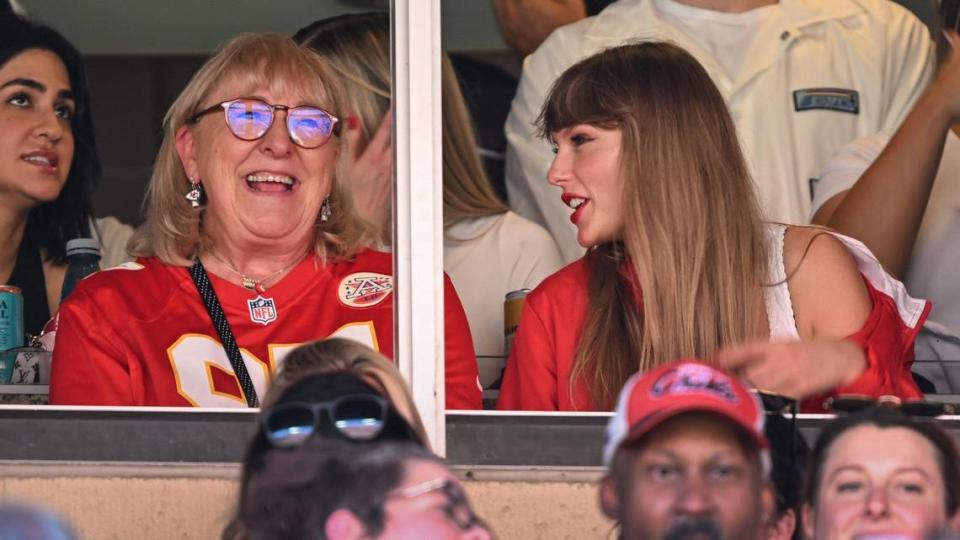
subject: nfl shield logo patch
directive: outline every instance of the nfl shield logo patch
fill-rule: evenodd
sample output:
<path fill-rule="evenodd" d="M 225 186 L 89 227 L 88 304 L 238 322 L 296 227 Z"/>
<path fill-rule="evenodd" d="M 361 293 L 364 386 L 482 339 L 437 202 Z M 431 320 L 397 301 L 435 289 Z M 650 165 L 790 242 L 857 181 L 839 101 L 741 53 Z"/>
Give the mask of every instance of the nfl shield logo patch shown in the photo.
<path fill-rule="evenodd" d="M 265 326 L 277 319 L 277 313 L 275 304 L 273 298 L 265 298 L 259 295 L 255 299 L 247 300 L 248 307 L 251 321 Z"/>

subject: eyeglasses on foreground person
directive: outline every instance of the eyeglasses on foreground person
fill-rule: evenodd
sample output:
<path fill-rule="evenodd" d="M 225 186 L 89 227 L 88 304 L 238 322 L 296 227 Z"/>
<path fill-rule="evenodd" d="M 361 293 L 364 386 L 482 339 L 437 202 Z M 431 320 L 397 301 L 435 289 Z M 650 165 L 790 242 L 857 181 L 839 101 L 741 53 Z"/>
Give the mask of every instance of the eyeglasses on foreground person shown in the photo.
<path fill-rule="evenodd" d="M 260 99 L 248 98 L 240 98 L 219 103 L 198 112 L 188 120 L 188 124 L 196 124 L 204 116 L 222 108 L 227 126 L 232 134 L 241 140 L 252 141 L 262 138 L 272 126 L 277 110 L 286 112 L 286 127 L 289 137 L 295 144 L 308 149 L 316 148 L 326 143 L 332 135 L 339 135 L 339 121 L 334 115 L 319 107 L 302 105 L 294 107 L 270 104 Z"/>
<path fill-rule="evenodd" d="M 441 459 L 416 444 L 402 441 L 381 441 L 375 444 L 359 445 L 343 440 L 315 438 L 306 439 L 301 445 L 266 454 L 262 468 L 248 478 L 248 488 L 238 506 L 233 529 L 224 532 L 224 538 L 232 540 L 261 540 L 282 538 L 287 540 L 432 539 L 464 539 L 485 540 L 491 538 L 491 533 L 473 511 L 463 487 Z"/>

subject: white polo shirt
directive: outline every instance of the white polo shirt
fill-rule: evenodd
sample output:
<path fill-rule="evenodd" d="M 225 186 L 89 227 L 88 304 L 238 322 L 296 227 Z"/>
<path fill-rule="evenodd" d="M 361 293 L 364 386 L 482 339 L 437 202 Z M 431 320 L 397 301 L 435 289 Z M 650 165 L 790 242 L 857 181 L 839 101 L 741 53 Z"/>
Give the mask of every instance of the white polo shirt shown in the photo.
<path fill-rule="evenodd" d="M 524 63 L 523 75 L 505 127 L 508 143 L 506 181 L 513 210 L 547 227 L 568 262 L 583 255 L 568 217 L 571 211 L 560 201 L 560 190 L 549 185 L 545 176 L 553 156 L 547 143 L 537 138 L 533 124 L 555 79 L 574 63 L 603 49 L 639 40 L 666 40 L 678 44 L 700 61 L 718 87 L 730 107 L 767 219 L 790 223 L 806 222 L 810 213 L 812 182 L 837 148 L 856 138 L 895 130 L 930 79 L 934 62 L 933 46 L 926 27 L 906 9 L 888 0 L 781 0 L 773 13 L 766 14 L 732 79 L 713 54 L 662 15 L 653 0 L 619 0 L 594 17 L 557 29 Z"/>

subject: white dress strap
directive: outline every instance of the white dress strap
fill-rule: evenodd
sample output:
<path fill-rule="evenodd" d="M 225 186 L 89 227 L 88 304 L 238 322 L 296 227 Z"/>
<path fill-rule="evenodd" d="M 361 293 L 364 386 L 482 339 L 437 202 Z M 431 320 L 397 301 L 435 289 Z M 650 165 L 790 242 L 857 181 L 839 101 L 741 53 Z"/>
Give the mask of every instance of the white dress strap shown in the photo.
<path fill-rule="evenodd" d="M 795 341 L 800 339 L 795 320 L 793 308 L 786 279 L 786 275 L 783 256 L 785 234 L 787 226 L 776 223 L 768 223 L 766 227 L 769 258 L 768 265 L 768 283 L 764 290 L 765 301 L 771 341 Z"/>

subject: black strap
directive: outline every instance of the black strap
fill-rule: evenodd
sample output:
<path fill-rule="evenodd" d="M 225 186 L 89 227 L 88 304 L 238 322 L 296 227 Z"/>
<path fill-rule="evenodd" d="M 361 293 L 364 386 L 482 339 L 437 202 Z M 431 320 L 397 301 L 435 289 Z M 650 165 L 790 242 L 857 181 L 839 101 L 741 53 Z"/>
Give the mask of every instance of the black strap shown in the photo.
<path fill-rule="evenodd" d="M 7 283 L 21 288 L 23 299 L 24 332 L 31 335 L 39 335 L 43 327 L 51 317 L 49 310 L 47 292 L 42 259 L 39 244 L 32 239 L 28 231 L 23 237 L 14 267 Z"/>
<path fill-rule="evenodd" d="M 259 407 L 259 402 L 257 394 L 243 361 L 233 333 L 207 274 L 201 262 L 197 258 L 190 269 L 191 276 L 214 326 L 223 345 L 249 407 Z"/>

